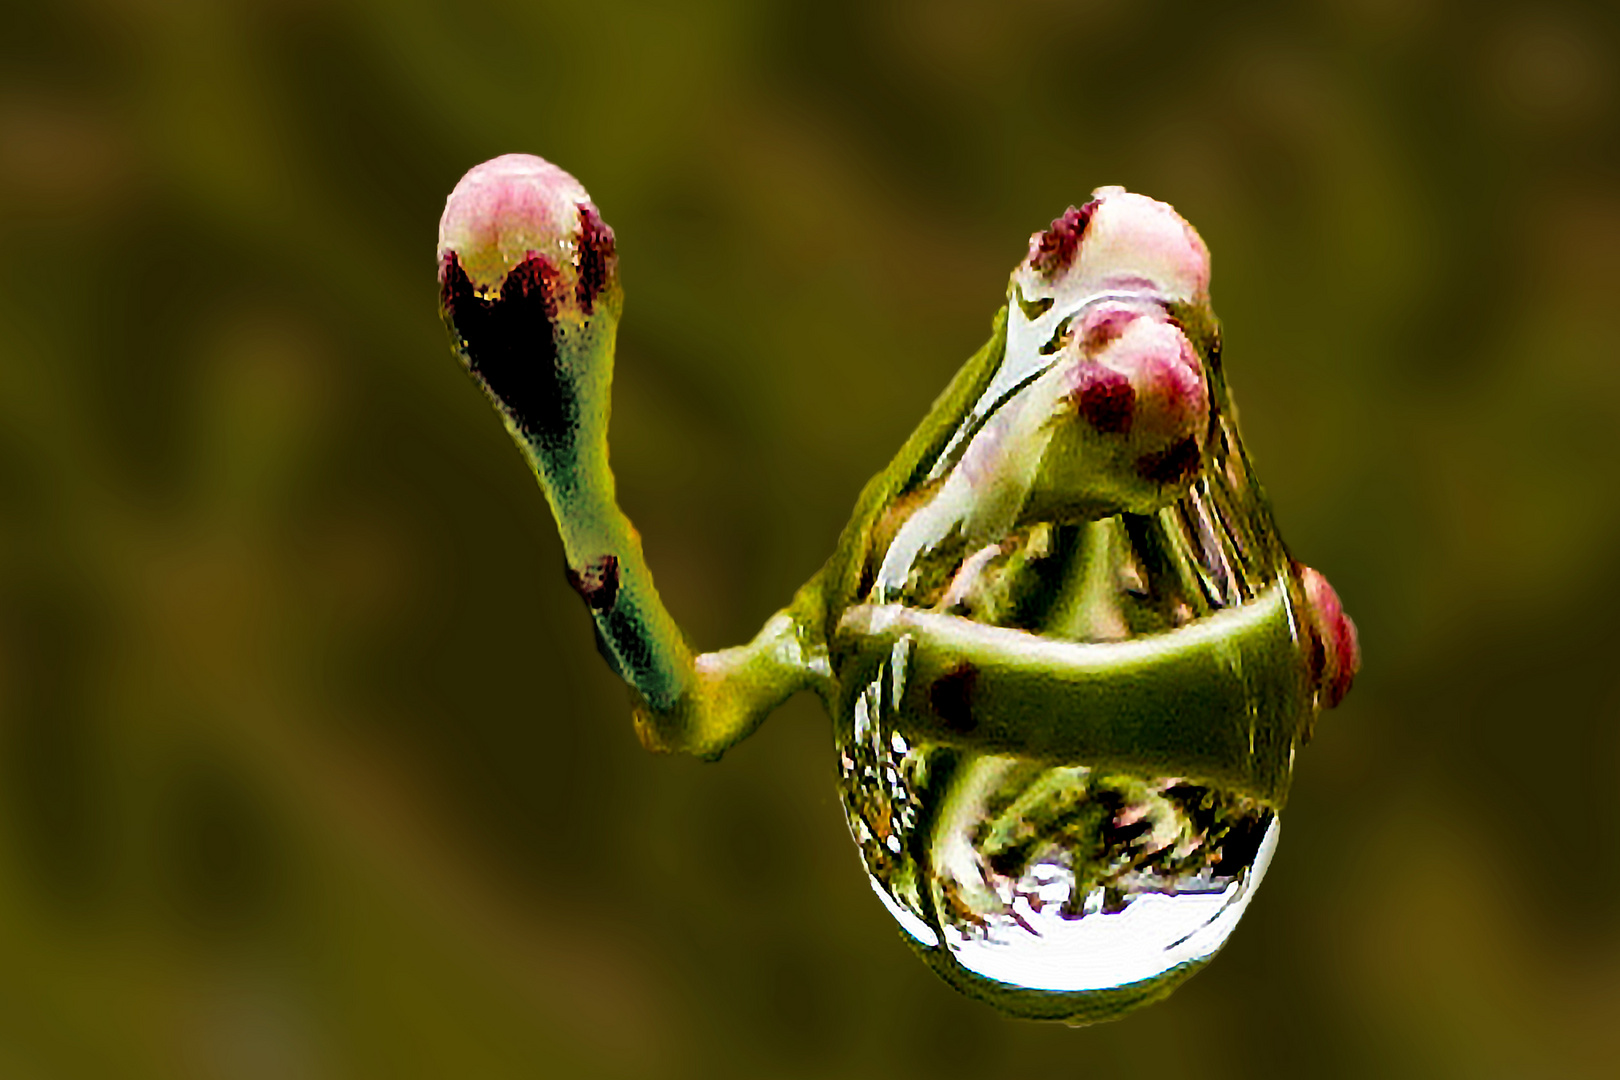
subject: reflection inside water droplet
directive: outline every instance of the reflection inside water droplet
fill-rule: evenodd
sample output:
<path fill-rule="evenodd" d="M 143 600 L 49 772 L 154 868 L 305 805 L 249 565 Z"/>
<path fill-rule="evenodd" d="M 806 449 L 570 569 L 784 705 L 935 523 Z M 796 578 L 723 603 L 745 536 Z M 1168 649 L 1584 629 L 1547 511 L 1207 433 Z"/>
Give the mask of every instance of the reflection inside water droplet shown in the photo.
<path fill-rule="evenodd" d="M 949 979 L 1014 1011 L 1076 1016 L 1128 1005 L 1169 989 L 1214 955 L 1236 926 L 1272 856 L 1280 828 L 1276 813 L 1247 796 L 1173 778 L 1146 779 L 1118 772 L 914 742 L 895 729 L 907 646 L 903 645 L 854 701 L 839 734 L 841 785 L 848 818 L 875 891 L 903 929 Z"/>
<path fill-rule="evenodd" d="M 1069 992 L 1105 990 L 1156 979 L 1213 955 L 1234 928 L 1275 847 L 1278 817 L 1249 801 L 1171 779 L 1146 782 L 1129 777 L 1100 775 L 1082 767 L 1032 767 L 1010 756 L 977 757 L 956 779 L 930 843 L 931 901 L 956 964 L 989 980 L 1033 990 Z"/>

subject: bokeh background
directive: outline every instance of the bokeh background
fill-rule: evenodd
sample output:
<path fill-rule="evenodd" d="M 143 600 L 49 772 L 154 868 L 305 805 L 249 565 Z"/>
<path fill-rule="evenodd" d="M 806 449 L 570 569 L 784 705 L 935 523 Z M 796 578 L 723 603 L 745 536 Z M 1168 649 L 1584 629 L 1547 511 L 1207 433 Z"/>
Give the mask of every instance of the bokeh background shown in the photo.
<path fill-rule="evenodd" d="M 1620 639 L 1612 610 L 1620 583 L 1620 27 L 1609 4 L 1388 0 L 1229 4 L 1144 0 L 753 0 L 525 2 L 81 0 L 6 6 L 0 44 L 0 1076 L 21 1078 L 880 1077 L 1174 1072 L 1205 1077 L 1603 1076 L 1620 1054 Z M 717 766 L 644 754 L 572 592 L 542 499 L 487 404 L 452 359 L 435 311 L 434 237 L 445 194 L 472 163 L 514 149 L 543 154 L 581 177 L 618 233 L 627 295 L 612 435 L 619 482 L 670 605 L 701 647 L 741 641 L 824 559 L 856 495 L 983 336 L 1028 235 L 1102 183 L 1170 200 L 1207 238 L 1245 436 L 1294 552 L 1332 578 L 1363 632 L 1365 672 L 1301 758 L 1278 861 L 1224 955 L 1167 1002 L 1105 1027 L 1076 1030 L 1009 1020 L 953 993 L 910 955 L 864 881 L 837 804 L 827 718 L 801 698 Z"/>

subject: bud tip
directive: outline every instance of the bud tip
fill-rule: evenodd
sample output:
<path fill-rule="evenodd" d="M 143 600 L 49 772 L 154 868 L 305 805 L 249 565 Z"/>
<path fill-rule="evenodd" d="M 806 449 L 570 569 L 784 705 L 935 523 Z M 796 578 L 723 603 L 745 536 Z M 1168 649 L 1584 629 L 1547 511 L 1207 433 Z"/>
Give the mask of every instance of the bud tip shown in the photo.
<path fill-rule="evenodd" d="M 1145 286 L 1165 296 L 1185 301 L 1206 300 L 1210 275 L 1209 251 L 1198 234 L 1170 205 L 1116 186 L 1096 188 L 1090 201 L 1080 208 L 1071 207 L 1045 231 L 1032 235 L 1026 265 L 1032 277 L 1024 294 L 1035 298 L 1049 291 L 1082 292 L 1121 287 L 1138 288 Z"/>
<path fill-rule="evenodd" d="M 574 281 L 579 306 L 588 314 L 594 299 L 612 275 L 613 238 L 583 186 L 569 173 L 539 157 L 527 154 L 506 154 L 477 165 L 463 176 L 447 199 L 439 230 L 437 253 L 442 274 L 452 255 L 480 298 L 495 299 L 510 271 L 537 256 Z"/>

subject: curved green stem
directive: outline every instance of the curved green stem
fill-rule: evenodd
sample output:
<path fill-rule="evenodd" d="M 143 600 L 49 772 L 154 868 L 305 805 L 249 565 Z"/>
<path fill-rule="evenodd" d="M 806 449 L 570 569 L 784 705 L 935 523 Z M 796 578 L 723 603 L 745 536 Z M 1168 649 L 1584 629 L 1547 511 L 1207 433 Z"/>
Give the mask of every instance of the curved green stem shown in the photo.
<path fill-rule="evenodd" d="M 676 708 L 662 712 L 649 708 L 637 708 L 634 717 L 638 733 L 648 749 L 686 751 L 711 760 L 752 733 L 774 709 L 800 690 L 814 689 L 828 702 L 836 695 L 825 644 L 816 630 L 821 603 L 819 574 L 798 592 L 792 605 L 772 616 L 748 644 L 697 655 L 692 664 L 693 682 Z"/>
<path fill-rule="evenodd" d="M 505 289 L 495 301 L 478 297 L 453 259 L 444 268 L 444 311 L 458 355 L 484 387 L 531 466 L 552 511 L 564 548 L 570 582 L 593 616 L 602 653 L 636 695 L 636 729 L 649 748 L 715 757 L 754 730 L 769 712 L 799 689 L 822 686 L 830 680 L 819 628 L 821 608 L 819 578 L 801 590 L 793 605 L 773 617 L 750 645 L 695 656 L 658 593 L 637 532 L 617 502 L 615 481 L 608 459 L 607 434 L 618 318 L 622 300 L 616 281 L 605 285 L 588 312 L 558 311 L 552 290 L 537 302 L 521 288 Z"/>
<path fill-rule="evenodd" d="M 905 667 L 905 693 L 896 711 L 898 729 L 913 740 L 1098 767 L 1119 767 L 1155 776 L 1181 776 L 1238 788 L 1276 807 L 1285 800 L 1295 747 L 1311 717 L 1310 692 L 1296 639 L 1295 614 L 1287 588 L 1279 582 L 1251 601 L 1176 630 L 1128 641 L 1094 644 L 1058 640 L 897 605 L 859 605 L 844 613 L 833 647 L 859 673 L 900 658 Z"/>

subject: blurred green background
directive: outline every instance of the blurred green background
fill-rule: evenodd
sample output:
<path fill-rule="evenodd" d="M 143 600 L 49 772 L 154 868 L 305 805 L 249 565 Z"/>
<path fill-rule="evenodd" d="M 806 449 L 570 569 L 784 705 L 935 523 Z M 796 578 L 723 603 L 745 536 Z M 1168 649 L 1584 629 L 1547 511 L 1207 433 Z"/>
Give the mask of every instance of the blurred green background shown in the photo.
<path fill-rule="evenodd" d="M 1620 1053 L 1620 637 L 1613 614 L 1620 549 L 1620 25 L 1608 4 L 1370 0 L 1258 4 L 946 0 L 521 3 L 88 0 L 7 6 L 0 48 L 0 888 L 0 1077 L 876 1077 L 1183 1072 L 1204 1077 L 1602 1076 Z M 910 955 L 864 881 L 836 799 L 828 720 L 801 698 L 717 766 L 644 754 L 631 732 L 625 694 L 597 657 L 542 499 L 490 408 L 452 359 L 435 311 L 434 232 L 446 192 L 474 162 L 515 149 L 543 154 L 578 175 L 618 232 L 627 296 L 612 438 L 620 485 L 670 605 L 701 647 L 741 641 L 825 558 L 855 496 L 986 332 L 1028 235 L 1102 183 L 1170 200 L 1207 238 L 1245 436 L 1295 554 L 1329 574 L 1361 628 L 1366 666 L 1356 690 L 1301 757 L 1278 861 L 1225 954 L 1168 1001 L 1115 1024 L 1080 1031 L 1008 1020 L 950 991 Z"/>

